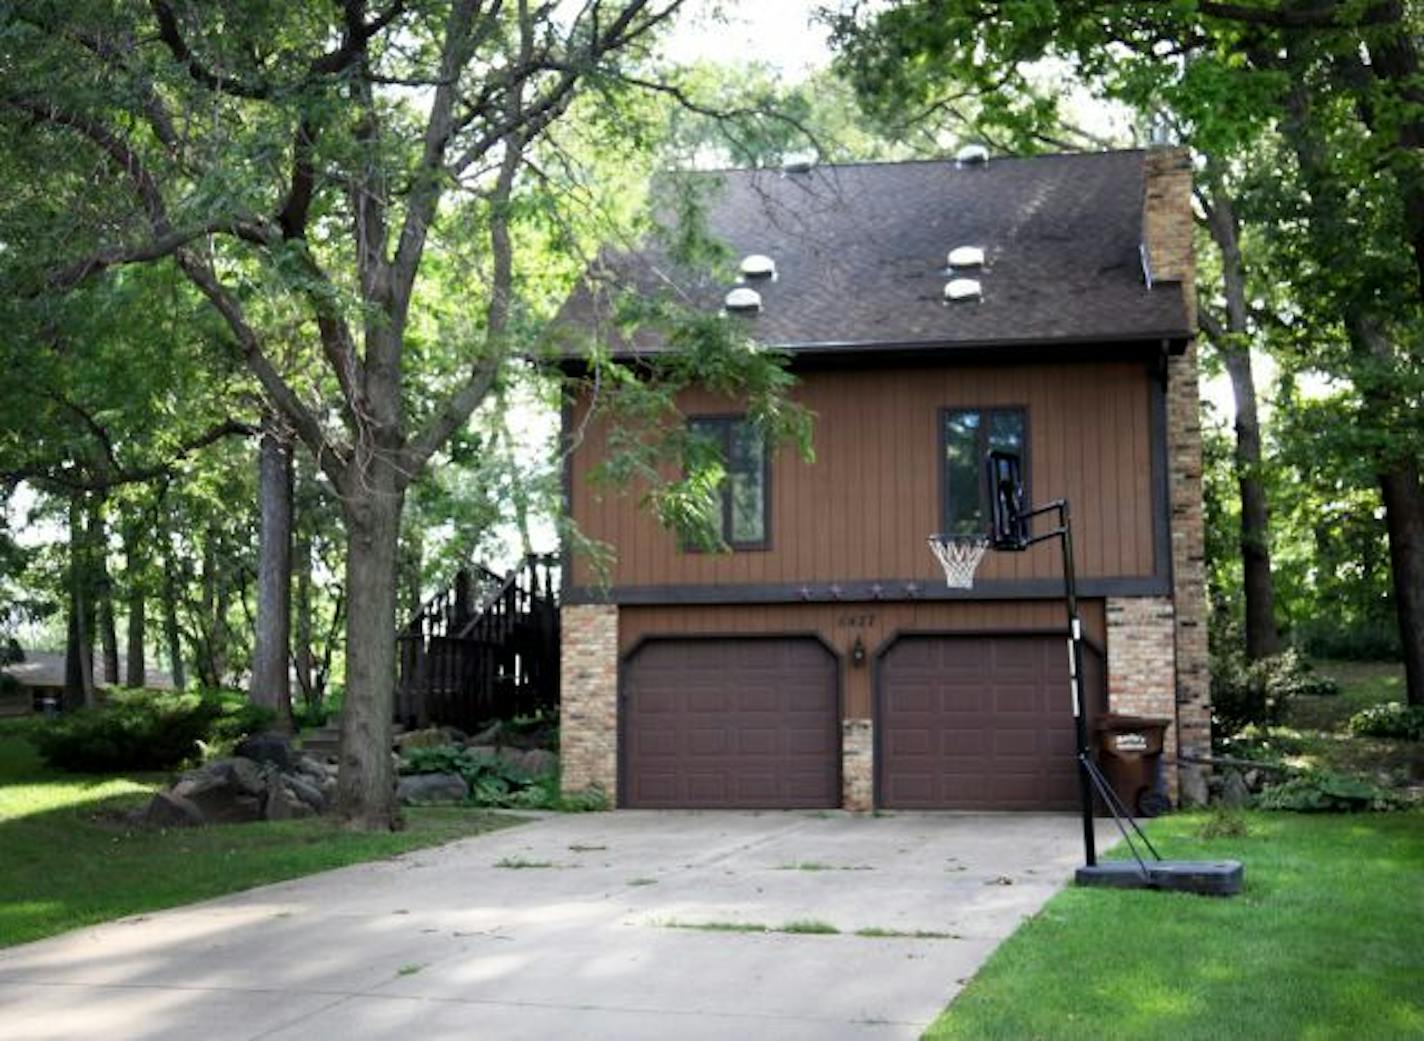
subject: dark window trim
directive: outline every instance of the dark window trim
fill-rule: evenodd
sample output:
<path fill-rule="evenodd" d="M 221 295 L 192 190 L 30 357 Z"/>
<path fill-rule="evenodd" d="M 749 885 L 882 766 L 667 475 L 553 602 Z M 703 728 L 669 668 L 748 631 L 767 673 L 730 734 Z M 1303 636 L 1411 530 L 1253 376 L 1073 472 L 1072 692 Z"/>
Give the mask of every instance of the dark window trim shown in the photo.
<path fill-rule="evenodd" d="M 1032 505 L 1032 470 L 1031 431 L 1029 409 L 1026 404 L 988 405 L 965 404 L 940 407 L 938 412 L 936 433 L 940 508 L 939 519 L 939 530 L 946 533 L 950 528 L 949 487 L 945 441 L 948 416 L 953 413 L 976 412 L 981 414 L 976 451 L 981 462 L 987 456 L 989 424 L 982 418 L 992 412 L 1017 412 L 1022 418 L 1023 440 L 1021 467 L 1025 503 Z M 987 472 L 982 469 L 979 475 L 980 509 L 985 521 L 987 533 L 991 491 L 988 484 Z"/>
<path fill-rule="evenodd" d="M 769 451 L 763 435 L 761 459 L 763 502 L 762 518 L 763 536 L 759 541 L 737 540 L 732 539 L 732 497 L 729 484 L 721 490 L 721 535 L 724 543 L 731 551 L 766 551 L 772 548 L 771 526 L 772 474 Z M 714 423 L 719 425 L 724 464 L 731 459 L 731 429 L 733 424 L 749 422 L 745 413 L 690 414 L 685 418 L 689 426 L 699 423 Z M 698 547 L 684 545 L 684 552 L 702 552 Z"/>

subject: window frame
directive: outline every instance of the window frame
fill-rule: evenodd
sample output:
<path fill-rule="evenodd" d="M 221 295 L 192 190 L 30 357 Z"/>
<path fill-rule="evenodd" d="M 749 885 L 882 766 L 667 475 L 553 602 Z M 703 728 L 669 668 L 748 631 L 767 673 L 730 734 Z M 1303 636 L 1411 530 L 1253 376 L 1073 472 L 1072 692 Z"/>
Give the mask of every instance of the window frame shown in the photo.
<path fill-rule="evenodd" d="M 992 413 L 1015 413 L 1021 418 L 1022 448 L 1020 459 L 1024 502 L 1030 505 L 1033 501 L 1031 490 L 1032 473 L 1030 412 L 1028 406 L 1019 404 L 993 405 L 967 405 L 941 406 L 937 418 L 937 450 L 940 498 L 939 532 L 951 531 L 949 463 L 947 455 L 948 420 L 951 415 L 959 413 L 979 413 L 980 421 L 976 436 L 976 453 L 980 466 L 976 481 L 979 491 L 979 508 L 986 535 L 991 522 L 991 490 L 983 462 L 989 452 L 988 441 L 991 423 L 985 421 Z"/>
<path fill-rule="evenodd" d="M 771 549 L 772 472 L 770 452 L 763 434 L 761 450 L 762 516 L 762 537 L 758 540 L 733 540 L 733 509 L 730 462 L 732 455 L 732 432 L 736 424 L 751 425 L 745 413 L 720 413 L 688 415 L 686 421 L 691 431 L 699 425 L 715 427 L 727 474 L 719 491 L 720 501 L 720 533 L 724 546 L 733 551 L 762 551 Z M 700 547 L 684 545 L 684 551 L 701 552 Z"/>

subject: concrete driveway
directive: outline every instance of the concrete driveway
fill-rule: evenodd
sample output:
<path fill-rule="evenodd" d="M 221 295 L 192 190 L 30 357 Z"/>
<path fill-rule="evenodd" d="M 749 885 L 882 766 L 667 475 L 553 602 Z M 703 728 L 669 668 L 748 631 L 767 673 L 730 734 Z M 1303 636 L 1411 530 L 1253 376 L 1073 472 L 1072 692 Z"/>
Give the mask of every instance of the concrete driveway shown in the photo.
<path fill-rule="evenodd" d="M 489 1039 L 883 1039 L 916 1037 L 999 943 L 1068 879 L 1080 855 L 1078 821 L 1069 815 L 651 813 L 627 812 L 544 818 L 516 828 L 387 861 L 348 868 L 0 951 L 0 1040 L 31 1041 L 64 1038 L 279 1039 L 454 1038 Z M 826 923 L 839 934 L 726 931 L 732 923 L 778 928 L 800 922 Z M 940 936 L 857 936 L 864 929 Z"/>

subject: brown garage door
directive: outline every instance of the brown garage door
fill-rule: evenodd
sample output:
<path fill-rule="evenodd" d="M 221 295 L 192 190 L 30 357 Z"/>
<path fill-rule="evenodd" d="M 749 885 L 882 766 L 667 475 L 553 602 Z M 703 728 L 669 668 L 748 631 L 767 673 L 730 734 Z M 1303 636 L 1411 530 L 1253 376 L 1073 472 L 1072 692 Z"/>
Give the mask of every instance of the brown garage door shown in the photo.
<path fill-rule="evenodd" d="M 1078 803 L 1073 724 L 1068 690 L 1066 641 L 1061 637 L 1026 636 L 1022 637 L 907 637 L 894 644 L 881 661 L 878 692 L 878 795 L 880 806 L 906 809 L 1021 810 L 1073 809 Z M 1100 667 L 1093 654 L 1087 653 L 1085 667 L 1090 692 L 1099 688 Z"/>
<path fill-rule="evenodd" d="M 835 658 L 818 642 L 807 638 L 660 640 L 643 645 L 623 667 L 623 803 L 638 808 L 822 808 L 839 806 L 839 716 Z"/>

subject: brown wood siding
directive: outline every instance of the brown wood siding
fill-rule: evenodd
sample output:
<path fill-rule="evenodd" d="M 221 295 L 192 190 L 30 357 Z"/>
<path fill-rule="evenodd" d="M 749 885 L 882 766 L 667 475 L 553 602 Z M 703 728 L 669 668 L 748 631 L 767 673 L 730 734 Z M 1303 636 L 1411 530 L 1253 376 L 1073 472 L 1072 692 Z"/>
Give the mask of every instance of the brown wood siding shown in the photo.
<path fill-rule="evenodd" d="M 796 397 L 816 414 L 814 463 L 805 463 L 788 447 L 772 458 L 769 548 L 723 553 L 685 553 L 639 501 L 644 489 L 596 489 L 588 478 L 606 437 L 601 421 L 595 420 L 572 458 L 568 476 L 573 518 L 588 537 L 612 545 L 618 557 L 609 577 L 613 587 L 807 584 L 890 579 L 943 582 L 923 540 L 941 526 L 941 414 L 945 408 L 1019 406 L 1027 409 L 1032 496 L 1038 503 L 1066 495 L 1073 506 L 1080 577 L 1089 578 L 1149 578 L 1160 563 L 1154 557 L 1151 382 L 1146 364 L 1129 360 L 1007 366 L 954 366 L 821 371 L 804 374 Z M 1050 579 L 1060 575 L 1059 555 L 1051 544 L 1021 554 L 989 553 L 977 576 L 980 581 Z M 736 405 L 704 392 L 691 392 L 681 403 L 687 415 L 736 412 Z M 574 557 L 572 586 L 596 584 L 587 559 Z M 570 421 L 580 422 L 582 405 L 572 408 Z"/>
<path fill-rule="evenodd" d="M 620 657 L 625 659 L 647 638 L 706 635 L 818 635 L 840 657 L 845 718 L 866 719 L 872 716 L 872 687 L 876 654 L 898 635 L 914 633 L 1060 632 L 1066 628 L 1062 601 L 1023 600 L 1019 601 L 898 602 L 739 605 L 625 606 L 619 612 Z M 1087 638 L 1102 647 L 1105 630 L 1104 602 L 1088 599 L 1079 604 Z M 867 652 L 863 666 L 849 663 L 857 637 Z"/>

